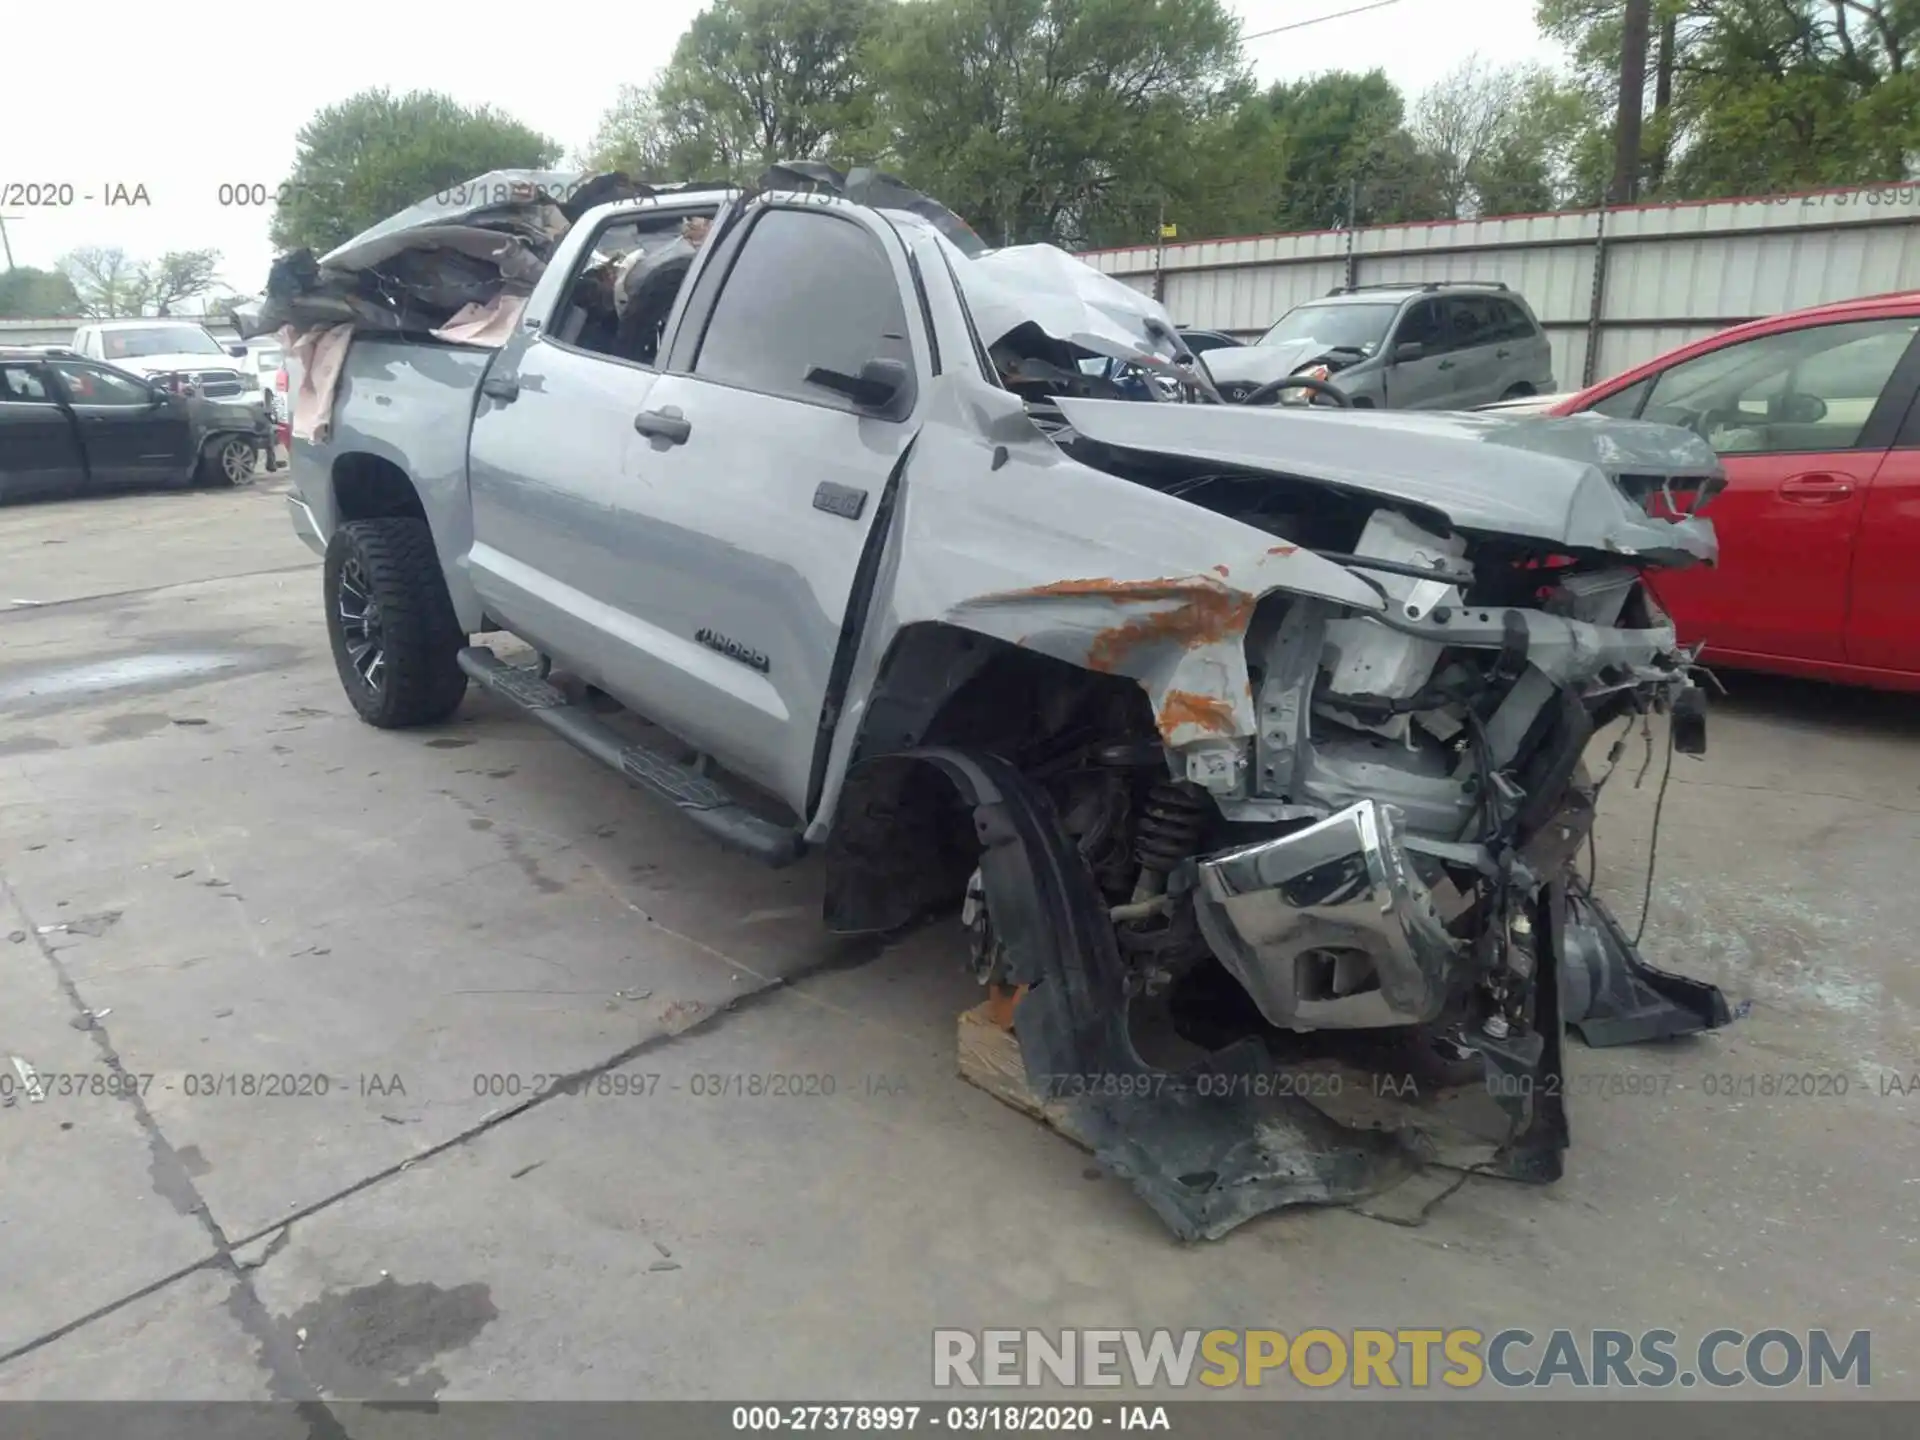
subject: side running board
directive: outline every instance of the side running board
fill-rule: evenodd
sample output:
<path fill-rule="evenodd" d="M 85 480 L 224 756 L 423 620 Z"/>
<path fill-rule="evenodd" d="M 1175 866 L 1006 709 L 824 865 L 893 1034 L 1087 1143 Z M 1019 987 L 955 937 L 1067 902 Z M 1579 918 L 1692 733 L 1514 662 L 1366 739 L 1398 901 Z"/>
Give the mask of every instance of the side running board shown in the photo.
<path fill-rule="evenodd" d="M 747 810 L 714 779 L 645 746 L 631 742 L 532 672 L 507 664 L 485 646 L 463 648 L 458 657 L 461 669 L 484 688 L 516 705 L 583 752 L 625 776 L 640 787 L 669 802 L 716 839 L 777 869 L 792 863 L 804 852 L 801 834 Z"/>

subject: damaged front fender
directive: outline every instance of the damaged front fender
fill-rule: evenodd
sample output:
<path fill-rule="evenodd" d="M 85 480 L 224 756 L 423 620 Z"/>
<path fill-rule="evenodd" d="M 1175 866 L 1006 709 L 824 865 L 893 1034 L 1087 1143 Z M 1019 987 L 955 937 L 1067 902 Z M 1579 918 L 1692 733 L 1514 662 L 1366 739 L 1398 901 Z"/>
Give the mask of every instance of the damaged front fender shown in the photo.
<path fill-rule="evenodd" d="M 1161 738 L 1175 750 L 1203 741 L 1250 737 L 1257 728 L 1244 637 L 1260 597 L 1275 590 L 1295 590 L 1303 581 L 1283 564 L 1298 553 L 1295 546 L 1257 544 L 1239 561 L 1214 564 L 1208 573 L 1121 579 L 1110 576 L 1063 579 L 963 600 L 949 615 L 952 620 L 1096 672 L 1128 675 L 1146 689 Z M 1358 608 L 1381 609 L 1378 596 L 1357 585 L 1347 601 Z"/>
<path fill-rule="evenodd" d="M 1280 590 L 1357 613 L 1379 613 L 1385 603 L 1379 591 L 1341 565 L 1219 514 L 1084 465 L 1062 452 L 1031 419 L 1020 399 L 958 363 L 926 392 L 924 418 L 900 486 L 894 523 L 878 567 L 869 617 L 847 685 L 847 707 L 835 732 L 821 808 L 809 824 L 809 839 L 818 844 L 830 833 L 837 793 L 857 748 L 871 753 L 876 740 L 860 738 L 888 654 L 903 630 L 935 623 L 981 634 L 1091 671 L 1128 677 L 1144 689 L 1162 739 L 1217 776 L 1230 773 L 1257 729 L 1245 645 L 1247 627 L 1262 597 Z"/>

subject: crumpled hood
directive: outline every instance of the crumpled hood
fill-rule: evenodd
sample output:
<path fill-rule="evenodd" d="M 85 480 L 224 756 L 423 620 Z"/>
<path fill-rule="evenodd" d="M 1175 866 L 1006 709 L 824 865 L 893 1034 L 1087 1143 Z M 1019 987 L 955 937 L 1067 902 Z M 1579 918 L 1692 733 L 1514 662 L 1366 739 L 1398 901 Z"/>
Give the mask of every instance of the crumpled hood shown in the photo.
<path fill-rule="evenodd" d="M 992 346 L 1023 324 L 1032 323 L 1049 336 L 1097 354 L 1134 362 L 1146 357 L 1169 364 L 1182 347 L 1168 311 L 1152 297 L 1102 273 L 1062 249 L 1041 243 L 985 252 L 971 259 L 941 236 L 983 343 Z"/>
<path fill-rule="evenodd" d="M 1244 381 L 1264 383 L 1290 375 L 1325 353 L 1325 345 L 1310 339 L 1276 344 L 1254 345 L 1216 350 L 1198 358 L 1216 383 Z M 1359 359 L 1348 355 L 1347 361 Z"/>
<path fill-rule="evenodd" d="M 1706 518 L 1671 521 L 1652 517 L 1622 489 L 1622 479 L 1724 484 L 1724 469 L 1710 446 L 1689 431 L 1674 426 L 1585 416 L 1562 418 L 1468 412 L 1410 412 L 1158 404 L 1060 398 L 1060 410 L 1078 437 L 1122 449 L 1307 479 L 1425 506 L 1459 528 L 1670 562 L 1717 559 L 1717 539 Z"/>

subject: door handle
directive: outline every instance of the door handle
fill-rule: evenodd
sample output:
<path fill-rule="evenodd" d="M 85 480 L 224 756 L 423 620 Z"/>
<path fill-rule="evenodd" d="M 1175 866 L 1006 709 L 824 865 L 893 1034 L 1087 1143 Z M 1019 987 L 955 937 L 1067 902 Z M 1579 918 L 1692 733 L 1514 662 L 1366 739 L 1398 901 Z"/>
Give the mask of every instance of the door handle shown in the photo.
<path fill-rule="evenodd" d="M 1442 359 L 1436 368 L 1440 371 L 1445 371 L 1454 368 L 1455 361 L 1449 359 Z"/>
<path fill-rule="evenodd" d="M 634 418 L 634 427 L 638 433 L 676 445 L 685 443 L 690 437 L 691 423 L 677 406 L 667 406 L 657 410 L 642 411 Z"/>
<path fill-rule="evenodd" d="M 1777 491 L 1780 498 L 1796 504 L 1815 505 L 1836 503 L 1852 496 L 1855 488 L 1850 481 L 1840 476 L 1823 473 L 1811 473 L 1792 477 L 1782 482 Z"/>
<path fill-rule="evenodd" d="M 1510 354 L 1510 350 L 1504 347 L 1496 350 L 1496 358 L 1508 358 Z"/>
<path fill-rule="evenodd" d="M 481 383 L 480 388 L 481 394 L 505 403 L 510 403 L 517 398 L 520 388 L 517 379 L 509 376 L 498 376 L 488 375 Z"/>

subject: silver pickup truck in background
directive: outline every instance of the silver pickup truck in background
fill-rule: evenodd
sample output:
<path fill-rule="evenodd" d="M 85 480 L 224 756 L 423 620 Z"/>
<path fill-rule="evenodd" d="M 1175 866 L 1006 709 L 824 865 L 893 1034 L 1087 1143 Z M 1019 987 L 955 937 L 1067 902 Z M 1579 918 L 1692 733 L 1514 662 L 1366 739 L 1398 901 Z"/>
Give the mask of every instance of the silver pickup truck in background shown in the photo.
<path fill-rule="evenodd" d="M 1350 1031 L 1482 1074 L 1509 1122 L 1492 1149 L 1502 1172 L 1543 1181 L 1561 1173 L 1563 1027 L 1601 1044 L 1699 1030 L 1730 1018 L 1719 991 L 1648 967 L 1575 870 L 1596 797 L 1582 757 L 1599 729 L 1667 711 L 1674 745 L 1697 752 L 1705 727 L 1690 662 L 1640 572 L 1714 560 L 1713 530 L 1695 511 L 1724 481 L 1713 452 L 1680 430 L 1624 422 L 1220 404 L 1156 303 L 1043 246 L 988 253 L 921 215 L 819 190 L 683 191 L 598 206 L 571 224 L 501 348 L 356 334 L 323 440 L 294 444 L 294 524 L 324 560 L 325 616 L 345 693 L 369 724 L 402 728 L 445 720 L 474 680 L 732 845 L 776 866 L 824 850 L 826 923 L 837 932 L 888 934 L 929 913 L 959 907 L 981 981 L 1008 997 L 1029 1081 L 1076 1111 L 1075 1130 L 1183 1236 L 1216 1235 L 1264 1208 L 1367 1194 L 1419 1156 L 1414 1132 L 1351 1129 L 1272 1087 L 1193 1084 L 1193 1076 L 1268 1073 L 1290 1038 Z M 1236 995 L 1241 1032 L 1180 1071 L 1143 1060 L 1129 1017 Z M 693 216 L 713 223 L 643 325 L 594 303 L 611 258 L 673 245 Z M 1118 399 L 1080 363 L 1099 354 L 1168 376 L 1146 399 Z M 517 635 L 539 660 L 512 666 L 472 636 Z M 601 696 L 653 723 L 628 726 Z"/>

